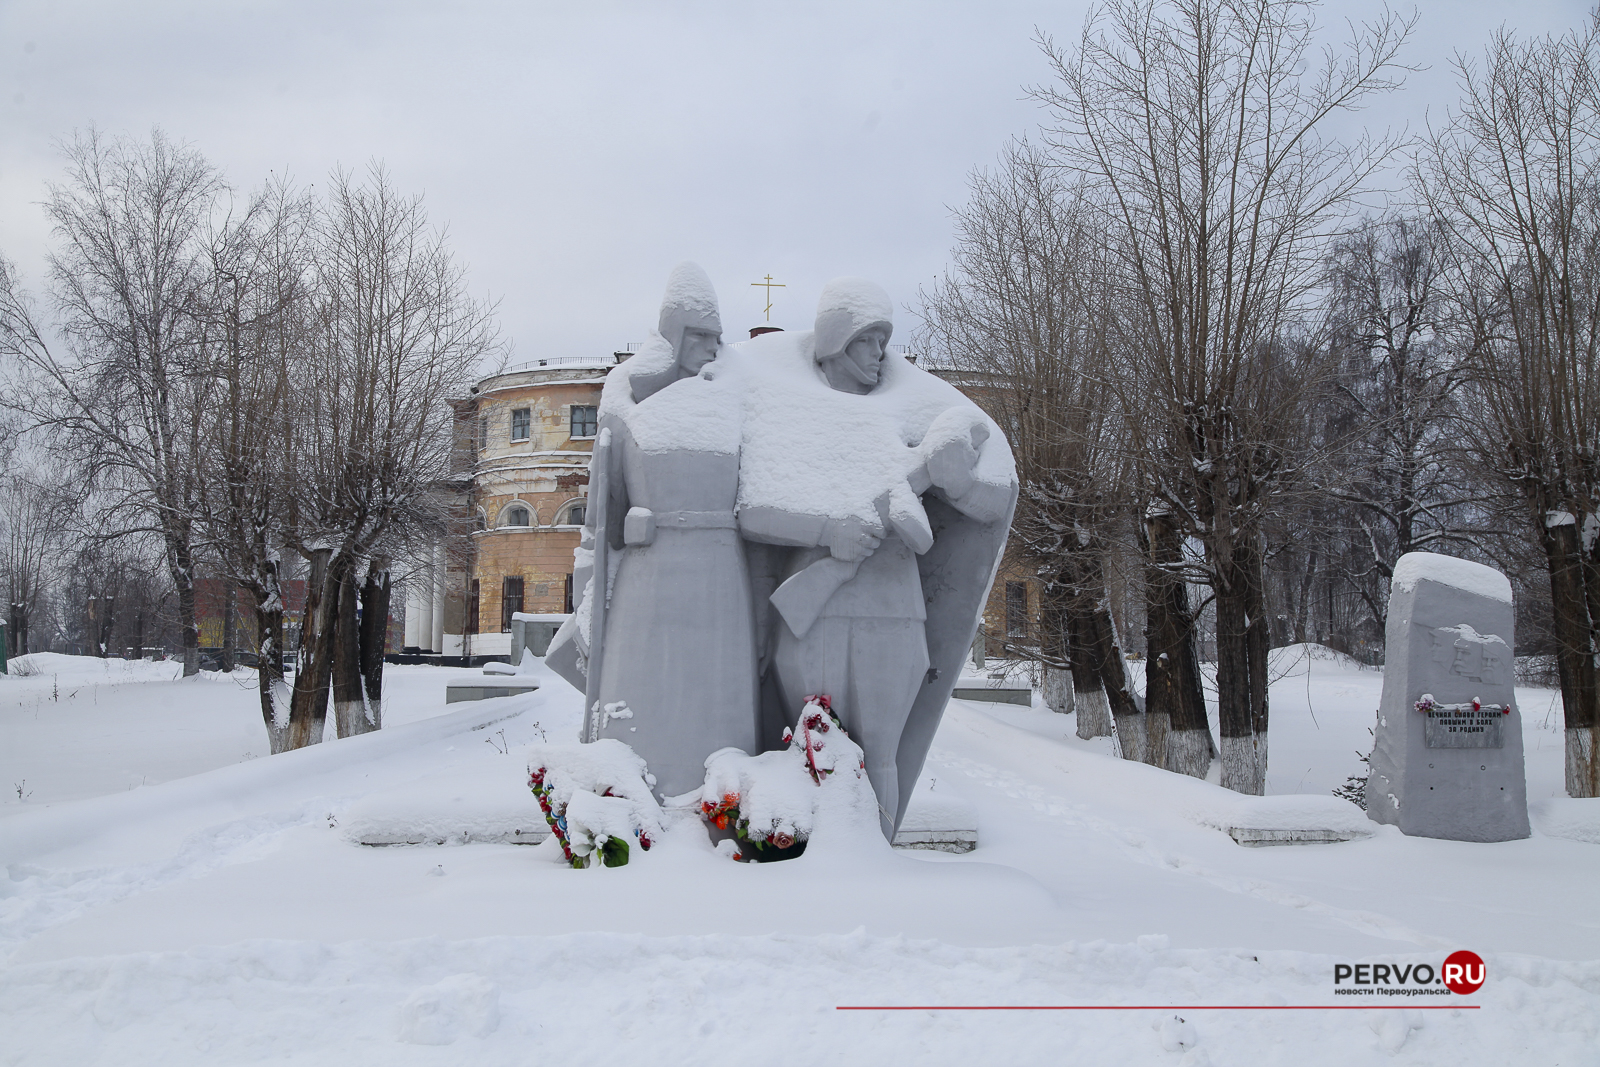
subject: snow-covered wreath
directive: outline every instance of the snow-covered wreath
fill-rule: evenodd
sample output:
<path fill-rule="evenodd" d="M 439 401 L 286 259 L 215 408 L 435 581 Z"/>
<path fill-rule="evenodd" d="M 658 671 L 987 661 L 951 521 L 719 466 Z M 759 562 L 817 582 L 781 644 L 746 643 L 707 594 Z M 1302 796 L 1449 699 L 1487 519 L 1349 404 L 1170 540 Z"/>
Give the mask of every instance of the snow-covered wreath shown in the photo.
<path fill-rule="evenodd" d="M 579 868 L 592 866 L 596 855 L 607 868 L 627 864 L 634 842 L 647 852 L 671 822 L 698 816 L 718 831 L 733 833 L 718 848 L 738 860 L 772 861 L 799 857 L 820 828 L 836 827 L 841 836 L 878 835 L 878 804 L 865 774 L 863 754 L 833 713 L 828 695 L 809 696 L 795 727 L 784 731 L 785 748 L 753 756 L 733 748 L 719 750 L 706 759 L 706 779 L 702 790 L 658 804 L 652 792 L 654 781 L 644 761 L 620 740 L 607 739 L 580 745 L 535 745 L 529 752 L 529 783 L 568 862 Z"/>

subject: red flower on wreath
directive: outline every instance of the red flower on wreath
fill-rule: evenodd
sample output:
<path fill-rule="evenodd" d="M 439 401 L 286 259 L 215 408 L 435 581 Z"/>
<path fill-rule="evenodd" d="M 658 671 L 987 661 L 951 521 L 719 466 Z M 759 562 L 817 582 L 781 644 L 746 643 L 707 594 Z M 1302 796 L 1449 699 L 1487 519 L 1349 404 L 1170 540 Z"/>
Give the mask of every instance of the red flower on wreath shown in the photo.
<path fill-rule="evenodd" d="M 740 798 L 738 794 L 730 792 L 724 795 L 718 803 L 702 802 L 702 811 L 704 816 L 720 830 L 726 830 L 731 822 L 737 820 Z"/>

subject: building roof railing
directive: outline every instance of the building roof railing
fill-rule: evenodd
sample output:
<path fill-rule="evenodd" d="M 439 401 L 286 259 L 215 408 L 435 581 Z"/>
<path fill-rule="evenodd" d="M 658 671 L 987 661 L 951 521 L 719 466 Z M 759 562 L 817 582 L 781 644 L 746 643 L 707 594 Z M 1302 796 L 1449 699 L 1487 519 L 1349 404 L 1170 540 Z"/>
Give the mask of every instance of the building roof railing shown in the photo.
<path fill-rule="evenodd" d="M 533 360 L 507 367 L 499 373 L 505 374 L 551 367 L 576 367 L 583 366 L 604 367 L 615 366 L 632 353 L 618 352 L 605 357 L 585 356 L 549 357 Z"/>

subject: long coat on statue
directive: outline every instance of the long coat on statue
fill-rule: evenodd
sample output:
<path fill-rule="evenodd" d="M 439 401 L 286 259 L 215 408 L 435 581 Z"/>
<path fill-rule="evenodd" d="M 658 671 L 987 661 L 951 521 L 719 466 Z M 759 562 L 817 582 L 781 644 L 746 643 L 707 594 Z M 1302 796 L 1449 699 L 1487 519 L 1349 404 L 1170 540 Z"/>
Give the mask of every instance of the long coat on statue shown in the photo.
<path fill-rule="evenodd" d="M 906 686 L 888 676 L 916 673 L 906 693 L 911 703 L 892 753 L 867 748 L 868 766 L 892 759 L 897 797 L 880 799 L 896 830 L 972 641 L 1002 554 L 1018 491 L 1013 458 L 997 425 L 957 389 L 892 352 L 884 357 L 879 384 L 863 396 L 832 390 L 814 361 L 815 335 L 809 332 L 772 333 L 726 349 L 715 372 L 744 396 L 739 498 L 740 527 L 746 535 L 763 672 L 761 730 L 763 748 L 778 747 L 782 730 L 798 715 L 796 680 L 779 678 L 809 651 L 814 660 L 842 626 L 837 616 L 864 616 L 874 601 L 893 601 L 881 613 L 917 622 L 900 630 L 921 633 L 927 652 L 869 641 L 898 662 L 877 665 L 883 685 L 850 685 L 866 699 L 892 700 Z M 844 516 L 882 527 L 884 543 L 858 569 L 827 557 L 814 530 L 817 523 Z M 958 452 L 967 454 L 971 479 L 947 479 L 959 493 L 930 483 L 929 467 Z M 856 663 L 848 671 L 875 671 L 875 665 Z M 854 585 L 875 582 L 874 590 L 853 592 Z M 809 625 L 807 636 L 797 644 L 796 631 Z"/>

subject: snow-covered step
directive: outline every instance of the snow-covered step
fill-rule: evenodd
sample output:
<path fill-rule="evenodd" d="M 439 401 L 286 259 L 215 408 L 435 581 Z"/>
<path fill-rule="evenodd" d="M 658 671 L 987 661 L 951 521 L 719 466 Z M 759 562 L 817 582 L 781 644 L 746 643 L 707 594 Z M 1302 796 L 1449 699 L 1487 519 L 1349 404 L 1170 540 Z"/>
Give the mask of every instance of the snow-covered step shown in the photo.
<path fill-rule="evenodd" d="M 427 834 L 415 829 L 377 830 L 360 834 L 358 844 L 375 847 L 396 846 L 438 846 L 483 843 L 539 844 L 549 836 L 548 826 L 534 828 L 517 826 L 509 829 L 501 828 L 485 832 L 466 829 L 449 829 Z"/>
<path fill-rule="evenodd" d="M 505 774 L 470 774 L 448 773 L 415 781 L 402 788 L 386 790 L 364 797 L 338 816 L 339 828 L 351 843 L 372 846 L 423 845 L 457 845 L 477 842 L 537 844 L 549 835 L 548 825 L 519 768 L 508 763 Z"/>
<path fill-rule="evenodd" d="M 893 843 L 895 848 L 943 851 L 953 853 L 963 853 L 973 851 L 977 846 L 977 830 L 907 830 L 903 828 L 897 833 Z"/>
<path fill-rule="evenodd" d="M 477 843 L 538 844 L 550 834 L 542 813 L 521 774 L 461 774 L 448 772 L 364 797 L 338 815 L 338 826 L 348 841 L 365 846 L 438 846 Z M 925 775 L 913 792 L 894 847 L 962 853 L 972 851 L 979 841 L 976 811 L 948 785 Z"/>
<path fill-rule="evenodd" d="M 1032 690 L 1025 680 L 1019 681 L 999 677 L 964 674 L 958 680 L 951 695 L 956 699 L 1009 703 L 1025 706 L 1032 706 Z"/>
<path fill-rule="evenodd" d="M 470 682 L 450 683 L 446 684 L 446 704 L 522 695 L 536 691 L 540 686 L 539 682 L 529 679 L 505 677 L 488 679 L 482 682 Z"/>
<path fill-rule="evenodd" d="M 1337 829 L 1291 828 L 1278 829 L 1251 827 L 1229 827 L 1227 833 L 1238 844 L 1250 847 L 1338 843 L 1372 836 L 1371 831 L 1352 828 Z"/>
<path fill-rule="evenodd" d="M 936 778 L 924 774 L 913 793 L 893 843 L 896 848 L 933 850 L 957 853 L 969 852 L 976 848 L 978 841 L 977 813 L 970 805 L 947 786 L 940 788 Z"/>
<path fill-rule="evenodd" d="M 1216 789 L 1190 810 L 1198 822 L 1224 832 L 1239 845 L 1249 847 L 1327 844 L 1358 840 L 1373 836 L 1376 827 L 1356 805 L 1330 795 L 1298 794 L 1251 796 Z"/>

